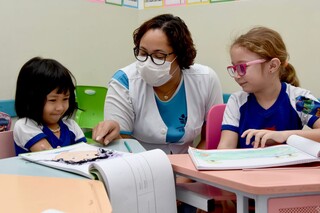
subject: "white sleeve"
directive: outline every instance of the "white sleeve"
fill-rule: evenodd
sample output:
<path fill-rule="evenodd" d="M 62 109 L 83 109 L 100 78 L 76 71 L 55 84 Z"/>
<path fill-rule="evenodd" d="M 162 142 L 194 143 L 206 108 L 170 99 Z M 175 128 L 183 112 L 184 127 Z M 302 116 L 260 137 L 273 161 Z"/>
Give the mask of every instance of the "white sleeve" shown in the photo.
<path fill-rule="evenodd" d="M 116 80 L 112 79 L 109 84 L 105 103 L 104 116 L 106 121 L 106 119 L 110 120 L 114 120 L 118 122 L 120 126 L 120 130 L 123 132 L 129 132 L 131 133 L 133 131 L 134 113 L 133 107 L 130 95 L 129 94 L 129 90 L 126 88 Z"/>
<path fill-rule="evenodd" d="M 14 126 L 13 132 L 14 138 L 15 143 L 22 148 L 25 149 L 25 145 L 31 140 L 37 136 L 38 141 L 41 139 L 47 137 L 43 134 L 42 127 L 43 126 L 39 126 L 35 121 L 30 119 L 23 118 L 18 120 L 17 120 Z M 44 135 L 40 137 L 38 136 L 42 134 Z"/>
<path fill-rule="evenodd" d="M 303 125 L 308 125 L 308 123 L 310 119 L 315 120 L 317 116 L 313 115 L 304 113 L 300 111 L 297 111 L 296 102 L 297 100 L 295 99 L 299 96 L 302 96 L 309 99 L 316 101 L 318 101 L 318 100 L 310 91 L 303 88 L 297 87 L 295 87 L 289 84 L 287 84 L 287 91 L 290 98 L 290 101 L 292 106 L 297 112 L 300 117 L 301 121 Z M 308 127 L 312 128 L 311 126 Z"/>
<path fill-rule="evenodd" d="M 242 104 L 240 101 L 239 97 L 236 95 L 239 93 L 233 93 L 228 100 L 224 114 L 223 119 L 222 125 L 230 125 L 235 127 L 239 127 L 240 117 L 240 108 Z"/>

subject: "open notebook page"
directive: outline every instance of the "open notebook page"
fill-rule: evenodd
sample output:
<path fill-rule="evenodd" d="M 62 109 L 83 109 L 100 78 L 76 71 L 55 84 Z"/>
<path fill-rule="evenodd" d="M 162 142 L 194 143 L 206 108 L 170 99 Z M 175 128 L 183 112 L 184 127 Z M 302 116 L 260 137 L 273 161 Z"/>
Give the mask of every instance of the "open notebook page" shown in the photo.
<path fill-rule="evenodd" d="M 292 135 L 288 138 L 287 143 L 288 144 L 315 157 L 320 157 L 320 142 L 317 142 L 297 135 Z"/>

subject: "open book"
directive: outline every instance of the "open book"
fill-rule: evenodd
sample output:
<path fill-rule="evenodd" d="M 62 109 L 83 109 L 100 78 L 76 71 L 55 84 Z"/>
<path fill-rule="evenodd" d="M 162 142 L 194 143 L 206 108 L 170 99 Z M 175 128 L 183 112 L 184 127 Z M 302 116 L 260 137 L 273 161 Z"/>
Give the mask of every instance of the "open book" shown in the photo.
<path fill-rule="evenodd" d="M 176 201 L 174 177 L 171 165 L 167 156 L 162 150 L 158 149 L 134 154 L 111 150 L 83 143 L 78 144 L 46 151 L 23 154 L 19 155 L 25 159 L 36 163 L 55 168 L 75 173 L 93 179 L 101 180 L 105 186 L 114 212 L 130 212 L 134 213 L 165 212 L 176 212 Z"/>
<path fill-rule="evenodd" d="M 189 147 L 188 152 L 195 166 L 199 170 L 217 170 L 240 169 L 256 168 L 273 167 L 291 165 L 320 161 L 320 143 L 295 135 L 288 137 L 287 144 L 278 145 L 262 148 L 236 149 L 205 150 L 202 150 Z"/>

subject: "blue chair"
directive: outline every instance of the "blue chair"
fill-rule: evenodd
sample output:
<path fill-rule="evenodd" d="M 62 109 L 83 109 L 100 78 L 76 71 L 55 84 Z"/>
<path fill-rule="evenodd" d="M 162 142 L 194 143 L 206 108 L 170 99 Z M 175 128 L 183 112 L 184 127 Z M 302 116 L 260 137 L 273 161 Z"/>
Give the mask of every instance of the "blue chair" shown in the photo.
<path fill-rule="evenodd" d="M 3 112 L 7 113 L 11 117 L 15 117 L 17 116 L 15 110 L 15 100 L 11 99 L 7 100 L 0 100 L 0 111 Z"/>

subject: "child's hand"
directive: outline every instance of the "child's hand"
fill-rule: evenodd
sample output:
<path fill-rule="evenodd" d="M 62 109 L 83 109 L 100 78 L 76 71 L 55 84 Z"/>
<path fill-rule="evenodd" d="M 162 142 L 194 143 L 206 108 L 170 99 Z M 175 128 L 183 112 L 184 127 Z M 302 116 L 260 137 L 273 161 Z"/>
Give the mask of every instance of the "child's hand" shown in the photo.
<path fill-rule="evenodd" d="M 96 141 L 104 145 L 106 145 L 110 142 L 115 139 L 120 138 L 120 127 L 118 123 L 118 122 L 111 120 L 108 120 L 101 122 L 93 129 L 92 138 Z"/>
<path fill-rule="evenodd" d="M 270 142 L 283 143 L 285 142 L 290 135 L 288 131 L 279 131 L 265 130 L 247 129 L 241 136 L 242 138 L 246 137 L 246 145 L 249 145 L 251 142 L 252 137 L 254 137 L 254 141 L 252 143 L 255 149 L 256 148 L 261 147 L 265 147 L 266 145 L 270 145 Z"/>

